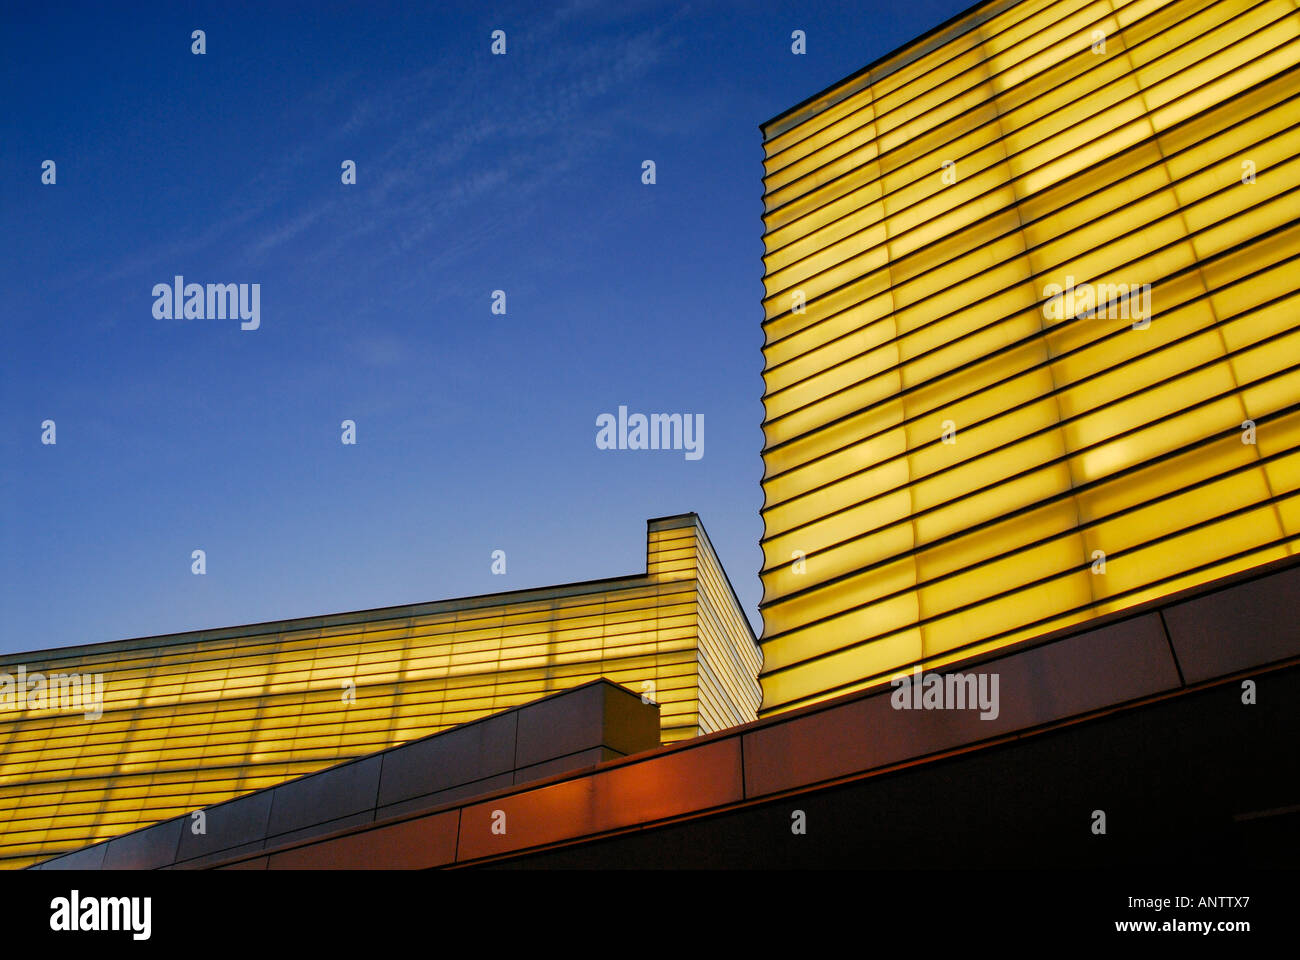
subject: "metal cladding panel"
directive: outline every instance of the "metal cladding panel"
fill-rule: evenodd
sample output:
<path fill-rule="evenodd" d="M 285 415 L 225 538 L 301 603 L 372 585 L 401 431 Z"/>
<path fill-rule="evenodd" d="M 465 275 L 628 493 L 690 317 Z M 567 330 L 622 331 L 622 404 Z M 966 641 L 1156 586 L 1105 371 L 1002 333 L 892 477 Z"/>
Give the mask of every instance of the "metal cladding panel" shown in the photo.
<path fill-rule="evenodd" d="M 762 716 L 871 686 L 914 664 L 933 666 L 1037 636 L 1296 553 L 1300 536 L 1300 12 L 1292 2 L 1026 0 L 986 4 L 765 126 L 765 361 Z"/>
<path fill-rule="evenodd" d="M 580 779 L 569 780 L 462 808 L 456 860 L 460 862 L 490 857 L 626 827 L 638 826 L 743 800 L 744 790 L 739 737 L 727 737 L 689 749 L 598 772 Z"/>
<path fill-rule="evenodd" d="M 252 869 L 366 869 L 381 863 L 385 869 L 422 869 L 444 865 L 454 861 L 460 811 L 454 810 L 442 814 L 406 821 L 338 839 L 333 842 L 297 847 L 252 861 Z"/>
<path fill-rule="evenodd" d="M 1292 568 L 1224 591 L 1176 605 L 1165 610 L 1164 618 L 1185 679 L 1190 683 L 1250 667 L 1255 664 L 1300 656 L 1300 631 L 1296 623 L 1297 610 L 1300 606 L 1300 569 Z"/>

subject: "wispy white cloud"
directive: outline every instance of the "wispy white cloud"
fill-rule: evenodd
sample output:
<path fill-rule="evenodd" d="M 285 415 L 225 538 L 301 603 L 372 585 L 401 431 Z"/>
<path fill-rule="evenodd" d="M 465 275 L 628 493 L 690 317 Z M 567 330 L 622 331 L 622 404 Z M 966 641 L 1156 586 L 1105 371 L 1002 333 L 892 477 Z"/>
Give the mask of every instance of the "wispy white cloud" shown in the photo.
<path fill-rule="evenodd" d="M 352 71 L 326 79 L 304 99 L 307 107 L 346 119 L 321 128 L 316 142 L 299 142 L 258 171 L 229 215 L 192 236 L 170 239 L 94 273 L 108 281 L 143 272 L 163 273 L 214 249 L 239 252 L 258 264 L 291 249 L 295 261 L 328 263 L 341 255 L 368 257 L 367 270 L 376 271 L 383 258 L 430 245 L 425 261 L 431 271 L 444 271 L 516 231 L 533 215 L 547 190 L 615 135 L 598 117 L 605 115 L 627 116 L 627 102 L 640 96 L 638 86 L 661 63 L 677 41 L 671 21 L 628 30 L 607 8 L 574 0 L 542 20 L 514 32 L 510 63 L 486 56 L 459 70 L 438 62 L 366 91 L 366 78 Z M 323 143 L 336 155 L 358 160 L 359 187 L 344 203 L 336 188 L 306 206 L 294 206 L 302 183 L 318 176 Z M 595 32 L 573 29 L 576 18 L 599 19 L 604 30 Z M 617 17 L 626 18 L 632 7 L 623 7 Z M 529 55 L 520 52 L 526 39 Z"/>

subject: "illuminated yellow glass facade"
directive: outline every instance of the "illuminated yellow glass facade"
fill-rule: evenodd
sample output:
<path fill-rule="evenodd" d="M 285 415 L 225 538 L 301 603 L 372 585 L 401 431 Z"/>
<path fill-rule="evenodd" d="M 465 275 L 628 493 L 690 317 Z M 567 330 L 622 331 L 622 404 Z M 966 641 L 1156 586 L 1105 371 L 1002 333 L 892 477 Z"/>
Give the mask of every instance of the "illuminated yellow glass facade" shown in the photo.
<path fill-rule="evenodd" d="M 1300 13 L 1294 1 L 1023 0 L 985 3 L 765 125 L 765 361 L 762 715 L 876 684 L 906 664 L 934 665 L 1046 632 L 1296 552 L 1300 521 L 1300 131 Z M 1125 301 L 1119 283 L 1144 294 Z"/>
<path fill-rule="evenodd" d="M 97 720 L 71 709 L 0 710 L 0 866 L 16 867 L 491 714 L 603 676 L 660 702 L 662 741 L 672 742 L 754 719 L 759 700 L 759 655 L 752 633 L 698 518 L 686 515 L 649 521 L 646 575 L 306 619 L 61 649 L 2 658 L 0 674 L 103 674 L 103 714 Z M 354 703 L 348 704 L 346 684 L 354 684 Z"/>

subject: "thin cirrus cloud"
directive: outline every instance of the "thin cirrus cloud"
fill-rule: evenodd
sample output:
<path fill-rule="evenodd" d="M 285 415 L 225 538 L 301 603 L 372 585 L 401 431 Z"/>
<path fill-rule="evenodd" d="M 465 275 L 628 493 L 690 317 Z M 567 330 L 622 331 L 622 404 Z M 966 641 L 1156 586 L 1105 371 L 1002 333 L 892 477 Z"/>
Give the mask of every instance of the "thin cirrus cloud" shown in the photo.
<path fill-rule="evenodd" d="M 364 217 L 332 195 L 285 220 L 281 211 L 274 218 L 279 224 L 252 242 L 248 252 L 261 257 L 301 237 L 315 225 L 330 227 L 316 231 L 317 254 L 329 259 L 374 237 L 383 237 L 388 250 L 407 251 L 434 236 L 455 238 L 441 244 L 428 262 L 433 268 L 447 268 L 496 241 L 529 215 L 538 196 L 607 139 L 592 116 L 611 106 L 601 101 L 614 93 L 625 94 L 663 60 L 672 43 L 665 27 L 659 25 L 621 41 L 611 54 L 586 45 L 555 51 L 532 68 L 507 72 L 488 62 L 458 76 L 442 66 L 423 69 L 355 102 L 347 119 L 331 139 L 338 145 L 346 139 L 365 148 L 385 144 L 374 156 L 356 158 L 365 184 Z M 489 210 L 468 221 L 460 214 L 485 198 L 508 196 L 512 217 L 494 217 Z M 408 127 L 401 122 L 417 104 L 426 105 L 422 121 Z M 465 123 L 465 104 L 480 99 L 485 104 L 474 120 Z M 518 111 L 503 120 L 490 104 L 514 104 Z M 542 35 L 557 27 L 559 16 Z M 294 180 L 302 170 L 284 175 Z M 294 160 L 305 166 L 301 153 Z"/>
<path fill-rule="evenodd" d="M 536 213 L 537 203 L 555 182 L 612 141 L 611 125 L 638 121 L 622 104 L 677 44 L 665 22 L 602 45 L 564 41 L 564 29 L 572 18 L 583 15 L 583 4 L 571 4 L 536 27 L 514 31 L 514 60 L 507 70 L 486 55 L 464 64 L 441 62 L 392 78 L 369 90 L 354 70 L 324 79 L 302 99 L 307 107 L 345 115 L 343 122 L 312 128 L 311 142 L 298 142 L 272 158 L 231 200 L 229 213 L 201 228 L 82 269 L 72 282 L 114 284 L 143 277 L 167 277 L 183 266 L 242 256 L 250 268 L 294 269 L 294 265 L 365 253 L 373 269 L 381 257 L 405 253 L 437 237 L 425 266 L 446 271 L 501 240 Z M 336 189 L 342 159 L 355 159 L 359 170 L 358 198 L 341 196 Z M 313 202 L 302 204 L 302 185 L 319 178 L 322 186 Z M 546 56 L 526 57 L 523 45 L 545 46 Z M 492 203 L 509 202 L 509 217 L 492 209 Z"/>

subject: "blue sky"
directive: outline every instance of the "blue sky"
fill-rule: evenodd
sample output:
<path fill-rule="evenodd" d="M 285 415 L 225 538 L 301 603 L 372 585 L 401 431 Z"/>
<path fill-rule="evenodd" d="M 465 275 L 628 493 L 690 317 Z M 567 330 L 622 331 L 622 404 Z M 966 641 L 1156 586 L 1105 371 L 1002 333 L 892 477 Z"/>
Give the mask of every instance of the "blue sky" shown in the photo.
<path fill-rule="evenodd" d="M 646 518 L 699 512 L 756 630 L 761 526 L 761 143 L 758 124 L 969 6 L 966 2 L 674 5 L 627 2 L 551 4 L 258 4 L 5 7 L 0 16 L 0 283 L 0 653 L 391 605 L 643 572 Z M 689 462 L 680 451 L 598 451 L 595 417 L 618 409 L 704 415 L 704 457 Z M 154 318 L 152 288 L 181 274 L 188 282 L 261 284 L 261 328 L 243 332 L 237 320 Z M 807 31 L 807 55 L 791 55 L 791 30 Z M 506 30 L 507 55 L 489 53 L 494 29 Z M 357 444 L 340 443 L 342 420 L 357 422 Z M 192 550 L 206 551 L 207 575 L 191 574 Z M 356 161 L 356 186 L 339 182 L 343 160 Z M 506 550 L 507 574 L 491 574 L 491 552 Z M 206 31 L 206 54 L 191 54 L 192 30 Z M 43 420 L 56 421 L 57 444 L 41 444 Z M 44 160 L 56 161 L 57 184 L 40 183 Z M 506 291 L 506 315 L 490 313 L 495 289 Z M 656 184 L 640 182 L 645 159 L 656 161 Z"/>

